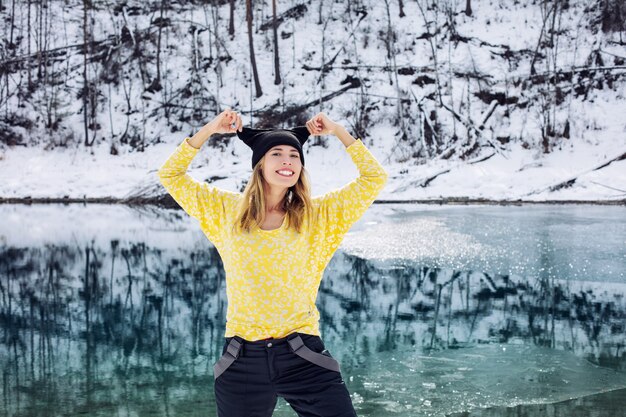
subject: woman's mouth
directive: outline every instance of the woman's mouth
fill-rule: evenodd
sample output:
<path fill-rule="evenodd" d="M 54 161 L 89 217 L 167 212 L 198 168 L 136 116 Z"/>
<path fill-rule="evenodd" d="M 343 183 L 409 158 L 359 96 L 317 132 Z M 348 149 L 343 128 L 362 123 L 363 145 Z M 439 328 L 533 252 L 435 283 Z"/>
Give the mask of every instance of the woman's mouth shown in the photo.
<path fill-rule="evenodd" d="M 290 170 L 282 169 L 284 170 L 280 170 L 276 171 L 278 174 L 284 177 L 290 177 L 294 175 L 294 172 Z"/>

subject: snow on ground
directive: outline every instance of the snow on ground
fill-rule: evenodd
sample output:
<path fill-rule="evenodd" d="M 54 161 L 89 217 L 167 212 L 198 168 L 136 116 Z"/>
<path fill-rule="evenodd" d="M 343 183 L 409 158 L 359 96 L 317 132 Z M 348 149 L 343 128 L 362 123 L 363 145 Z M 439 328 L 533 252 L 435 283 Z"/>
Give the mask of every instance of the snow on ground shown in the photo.
<path fill-rule="evenodd" d="M 537 155 L 537 151 L 514 147 L 509 154 L 498 154 L 482 162 L 470 165 L 455 161 L 435 160 L 419 166 L 387 161 L 389 142 L 385 138 L 385 132 L 392 129 L 379 127 L 364 142 L 390 174 L 389 182 L 378 198 L 384 200 L 436 199 L 448 197 L 459 197 L 514 200 L 617 200 L 626 198 L 626 160 L 616 162 L 598 171 L 590 171 L 603 161 L 626 152 L 626 133 L 620 140 L 576 143 L 547 155 Z M 15 148 L 0 155 L 0 198 L 95 198 L 108 197 L 122 199 L 147 189 L 162 193 L 156 173 L 158 169 L 184 137 L 172 137 L 169 142 L 156 145 L 143 153 L 138 152 L 112 157 L 104 147 L 95 148 L 92 156 L 77 150 L 64 149 L 53 153 L 37 149 Z M 249 179 L 251 151 L 238 140 L 230 144 L 222 155 L 211 155 L 220 151 L 205 146 L 191 164 L 190 174 L 201 181 L 216 176 L 228 177 L 214 182 L 216 186 L 236 191 Z M 355 167 L 338 139 L 331 138 L 328 149 L 305 146 L 307 166 L 313 185 L 313 194 L 318 195 L 348 183 L 358 174 Z M 574 186 L 550 193 L 546 188 L 581 173 Z M 447 169 L 451 171 L 439 176 L 426 187 L 416 186 L 415 182 Z"/>
<path fill-rule="evenodd" d="M 548 200 L 623 201 L 626 197 L 626 160 L 616 162 L 598 171 L 591 171 L 605 160 L 626 153 L 626 124 L 623 117 L 626 83 L 616 82 L 615 87 L 592 90 L 584 100 L 570 94 L 555 116 L 560 124 L 566 116 L 571 124 L 571 138 L 550 154 L 541 154 L 537 110 L 515 110 L 505 118 L 503 105 L 497 108 L 488 123 L 494 130 L 492 136 L 510 137 L 509 149 L 477 164 L 434 159 L 417 166 L 415 161 L 396 162 L 398 127 L 389 123 L 395 113 L 394 104 L 379 102 L 381 115 L 373 114 L 374 126 L 363 141 L 390 173 L 389 183 L 378 197 L 385 200 L 437 200 L 450 197 L 544 201 Z M 147 138 L 160 138 L 163 142 L 146 148 L 145 152 L 128 152 L 126 147 L 120 147 L 120 156 L 110 156 L 108 143 L 100 143 L 87 152 L 82 145 L 46 151 L 37 147 L 14 147 L 0 151 L 0 198 L 122 198 L 138 195 L 156 195 L 164 192 L 156 176 L 157 170 L 187 133 L 169 133 L 171 128 L 163 117 L 143 127 L 139 126 L 139 109 L 148 114 L 161 98 L 145 92 L 146 99 L 136 101 L 131 126 L 144 130 Z M 440 75 L 444 82 L 453 70 L 478 71 L 488 79 L 493 91 L 505 90 L 533 103 L 536 97 L 504 82 L 512 77 L 529 74 L 528 59 L 520 59 L 516 67 L 499 57 L 506 47 L 515 52 L 534 49 L 539 35 L 541 19 L 539 7 L 501 1 L 475 2 L 476 16 L 469 18 L 460 13 L 457 18 L 459 34 L 471 40 L 440 51 Z M 284 61 L 294 63 L 284 68 L 284 86 L 273 86 L 272 53 L 257 54 L 265 95 L 251 103 L 246 66 L 236 64 L 248 61 L 247 37 L 239 36 L 229 46 L 235 67 L 224 67 L 224 87 L 217 92 L 222 106 L 228 105 L 239 111 L 258 109 L 275 102 L 283 94 L 287 103 L 303 103 L 334 90 L 349 73 L 345 70 L 329 72 L 320 85 L 317 73 L 301 69 L 302 64 L 316 62 L 323 34 L 315 13 L 307 13 L 298 23 L 292 39 L 284 41 Z M 222 152 L 206 146 L 193 161 L 190 173 L 199 180 L 223 176 L 214 185 L 233 191 L 241 190 L 250 175 L 250 150 L 235 138 Z M 593 35 L 582 24 L 584 2 L 575 2 L 565 11 L 561 27 L 565 31 L 559 47 L 558 66 L 565 69 L 584 65 L 592 50 L 623 56 L 624 48 L 604 41 L 601 34 Z M 348 183 L 358 173 L 339 140 L 329 138 L 330 145 L 327 149 L 305 145 L 306 159 L 313 185 L 313 194 L 318 195 Z M 425 31 L 416 4 L 407 3 L 406 14 L 417 18 L 395 19 L 394 26 L 398 33 L 398 66 L 430 66 L 430 43 L 413 39 Z M 371 35 L 378 28 L 386 28 L 385 8 L 377 3 L 354 34 L 360 40 L 342 53 L 353 62 L 364 66 L 382 63 L 383 45 Z M 188 42 L 179 42 L 185 36 L 175 24 L 163 40 L 165 47 L 176 44 L 171 60 L 164 59 L 164 74 L 188 72 Z M 125 100 L 120 89 L 109 90 L 114 107 L 110 121 L 103 116 L 101 137 L 118 137 L 126 124 Z M 368 80 L 371 97 L 395 97 L 397 88 L 376 71 L 362 74 Z M 54 46 L 66 45 L 82 36 L 79 29 L 83 12 L 71 12 L 62 18 L 72 23 L 54 38 Z M 102 11 L 94 27 L 94 35 L 98 40 L 120 31 L 121 17 Z M 467 95 L 479 88 L 462 78 L 452 78 L 448 105 L 458 109 Z M 345 127 L 351 122 L 340 118 L 354 106 L 353 97 L 348 94 L 326 104 L 323 110 Z M 66 96 L 74 130 L 81 131 L 81 103 Z M 478 100 L 472 103 L 471 118 L 479 121 L 489 105 Z M 571 187 L 550 193 L 547 188 L 575 176 L 579 177 Z M 132 16 L 132 26 L 139 29 L 149 27 L 149 16 Z M 327 30 L 331 34 L 346 30 L 345 21 L 330 20 Z M 189 19 L 207 23 L 201 10 L 189 10 Z M 186 77 L 168 77 L 174 91 L 186 82 Z M 412 86 L 414 75 L 399 75 L 400 86 Z M 413 89 L 421 98 L 429 93 L 432 85 Z M 207 76 L 208 88 L 213 94 L 216 87 L 212 76 Z M 228 7 L 218 9 L 223 23 L 227 21 Z M 343 41 L 341 35 L 337 45 L 327 39 L 329 50 L 334 51 Z M 444 170 L 424 188 L 418 184 Z M 34 108 L 32 120 L 42 117 L 41 108 Z M 343 9 L 332 3 L 333 13 L 343 13 Z M 444 15 L 434 16 L 431 11 L 428 16 L 443 21 Z M 481 153 L 485 156 L 494 151 L 486 147 Z M 239 7 L 237 14 L 242 22 L 243 10 Z M 250 125 L 249 117 L 244 115 L 244 125 Z M 530 144 L 530 149 L 523 148 L 522 143 Z M 207 113 L 207 122 L 215 115 Z"/>

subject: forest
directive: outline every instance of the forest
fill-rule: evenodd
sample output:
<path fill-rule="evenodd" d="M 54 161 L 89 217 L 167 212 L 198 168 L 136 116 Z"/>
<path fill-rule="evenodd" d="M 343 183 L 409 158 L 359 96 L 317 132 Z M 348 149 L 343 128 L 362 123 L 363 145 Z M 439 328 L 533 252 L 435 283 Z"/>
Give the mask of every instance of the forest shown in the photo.
<path fill-rule="evenodd" d="M 366 137 L 374 125 L 390 126 L 393 143 L 390 156 L 397 162 L 421 162 L 428 159 L 461 159 L 473 164 L 496 153 L 506 153 L 513 143 L 547 153 L 606 128 L 603 112 L 593 107 L 601 99 L 618 108 L 624 106 L 624 82 L 626 71 L 626 0 L 482 1 L 437 0 L 259 1 L 147 1 L 5 0 L 0 3 L 2 38 L 0 54 L 0 147 L 40 147 L 44 149 L 106 147 L 111 155 L 142 151 L 173 136 L 190 135 L 226 106 L 240 111 L 250 125 L 261 127 L 296 125 L 321 110 L 345 121 L 355 136 Z M 223 149 L 231 139 L 225 136 L 211 145 Z M 325 138 L 316 137 L 312 145 L 325 146 Z"/>

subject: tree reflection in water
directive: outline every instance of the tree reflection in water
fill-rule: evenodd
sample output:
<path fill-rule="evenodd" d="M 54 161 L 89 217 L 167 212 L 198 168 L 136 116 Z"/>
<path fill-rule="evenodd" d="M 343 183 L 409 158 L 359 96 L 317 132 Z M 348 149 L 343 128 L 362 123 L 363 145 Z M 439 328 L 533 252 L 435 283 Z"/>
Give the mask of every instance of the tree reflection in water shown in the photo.
<path fill-rule="evenodd" d="M 150 412 L 165 415 L 196 415 L 212 408 L 212 366 L 221 352 L 226 311 L 225 278 L 220 258 L 215 248 L 189 251 L 181 249 L 178 257 L 166 257 L 161 249 L 112 240 L 107 248 L 98 247 L 92 242 L 80 248 L 74 245 L 31 248 L 2 247 L 0 254 L 0 314 L 4 415 L 38 415 L 71 412 L 140 414 Z M 322 335 L 347 374 L 375 352 L 453 350 L 485 343 L 521 343 L 568 351 L 598 364 L 625 371 L 626 357 L 624 352 L 625 284 L 560 280 L 550 276 L 526 277 L 487 274 L 479 271 L 452 271 L 411 264 L 384 266 L 338 251 L 327 270 L 318 295 Z"/>

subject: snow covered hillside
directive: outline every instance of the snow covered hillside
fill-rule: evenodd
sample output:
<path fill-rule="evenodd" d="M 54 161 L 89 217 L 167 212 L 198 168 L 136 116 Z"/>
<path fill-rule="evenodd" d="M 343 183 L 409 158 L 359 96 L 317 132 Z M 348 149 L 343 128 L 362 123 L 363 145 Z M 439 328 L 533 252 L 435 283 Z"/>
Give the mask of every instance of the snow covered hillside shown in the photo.
<path fill-rule="evenodd" d="M 2 42 L 0 56 L 0 201 L 31 199 L 154 199 L 164 195 L 155 172 L 179 143 L 228 106 L 239 111 L 248 127 L 292 127 L 323 111 L 363 141 L 390 172 L 390 179 L 379 200 L 463 200 L 584 201 L 626 203 L 626 0 L 527 2 L 503 0 L 334 1 L 322 0 L 300 1 L 269 1 L 65 1 L 18 2 L 14 0 L 0 4 Z M 249 176 L 250 149 L 233 136 L 213 137 L 193 162 L 191 175 L 224 188 L 241 191 Z M 315 195 L 349 182 L 357 173 L 341 143 L 335 137 L 311 138 L 304 148 Z M 252 19 L 247 23 L 247 2 Z"/>

